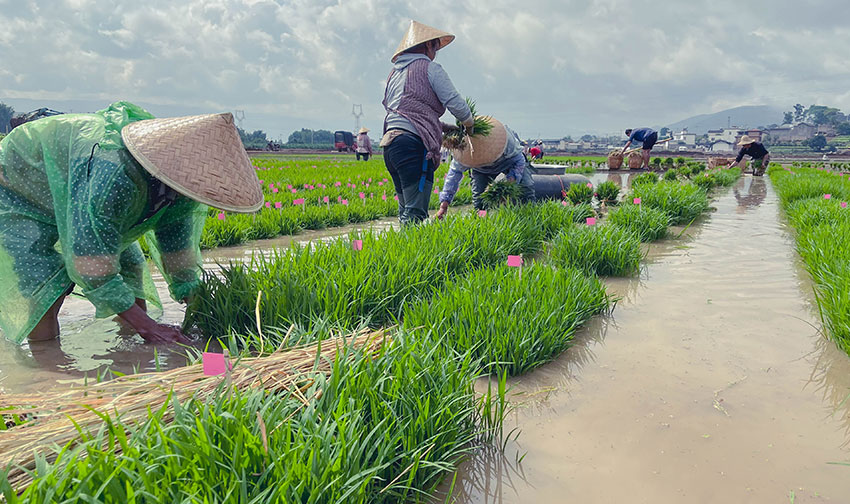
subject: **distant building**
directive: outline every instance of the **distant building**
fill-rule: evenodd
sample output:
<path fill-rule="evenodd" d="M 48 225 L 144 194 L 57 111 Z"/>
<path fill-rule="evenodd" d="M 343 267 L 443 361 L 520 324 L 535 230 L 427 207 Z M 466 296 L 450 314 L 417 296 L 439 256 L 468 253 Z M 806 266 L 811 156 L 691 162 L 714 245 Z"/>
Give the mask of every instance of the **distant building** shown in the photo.
<path fill-rule="evenodd" d="M 674 135 L 674 139 L 678 141 L 680 145 L 688 146 L 688 147 L 696 145 L 696 134 L 688 132 L 687 127 L 682 130 Z"/>
<path fill-rule="evenodd" d="M 741 128 L 725 128 L 717 130 L 711 130 L 707 131 L 708 141 L 710 144 L 716 141 L 721 140 L 731 143 L 735 142 L 736 138 L 743 134 Z"/>
<path fill-rule="evenodd" d="M 723 153 L 729 153 L 735 151 L 735 147 L 734 143 L 726 140 L 716 140 L 711 142 L 710 143 L 710 152 Z"/>
<path fill-rule="evenodd" d="M 770 128 L 765 131 L 765 136 L 769 136 L 773 142 L 783 143 L 807 140 L 815 135 L 817 129 L 814 125 L 807 123 L 799 123 L 794 125 L 784 124 L 776 128 Z"/>

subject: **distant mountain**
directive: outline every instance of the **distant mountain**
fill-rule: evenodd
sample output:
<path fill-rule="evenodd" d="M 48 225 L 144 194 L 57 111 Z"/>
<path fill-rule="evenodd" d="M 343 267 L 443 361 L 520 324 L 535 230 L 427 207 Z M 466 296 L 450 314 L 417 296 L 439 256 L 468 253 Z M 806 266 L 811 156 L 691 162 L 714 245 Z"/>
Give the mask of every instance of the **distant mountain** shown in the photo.
<path fill-rule="evenodd" d="M 710 114 L 703 114 L 688 118 L 666 126 L 675 132 L 677 132 L 686 127 L 690 133 L 704 134 L 710 129 L 718 129 L 727 127 L 727 125 L 751 128 L 773 124 L 782 124 L 784 111 L 779 108 L 761 105 L 763 106 L 745 106 L 737 107 Z"/>

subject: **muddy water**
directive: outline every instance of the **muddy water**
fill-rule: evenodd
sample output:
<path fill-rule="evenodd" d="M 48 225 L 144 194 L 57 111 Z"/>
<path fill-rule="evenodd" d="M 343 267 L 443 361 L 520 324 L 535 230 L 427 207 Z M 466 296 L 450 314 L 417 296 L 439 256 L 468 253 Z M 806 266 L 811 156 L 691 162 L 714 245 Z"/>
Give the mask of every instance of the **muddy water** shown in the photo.
<path fill-rule="evenodd" d="M 96 375 L 106 369 L 127 373 L 177 367 L 186 364 L 185 351 L 178 347 L 167 347 L 148 345 L 138 336 L 121 328 L 114 319 L 95 320 L 93 306 L 84 299 L 72 296 L 66 299 L 59 316 L 61 331 L 59 344 L 42 347 L 16 346 L 0 336 L 0 392 L 14 393 L 39 390 Z M 317 231 L 306 231 L 297 235 L 252 242 L 243 246 L 213 249 L 204 252 L 204 269 L 215 270 L 219 264 L 232 260 L 249 258 L 254 253 L 270 253 L 275 249 L 288 247 L 294 242 L 317 241 L 335 239 L 352 231 L 367 228 L 383 230 L 398 222 L 394 217 L 366 223 Z M 154 274 L 154 280 L 163 303 L 162 311 L 152 310 L 152 314 L 162 323 L 181 324 L 184 314 L 184 307 L 170 299 L 166 284 L 160 275 Z M 459 207 L 451 211 L 463 210 L 467 207 Z"/>
<path fill-rule="evenodd" d="M 806 276 L 794 252 L 792 239 L 781 220 L 776 197 L 767 180 L 746 177 L 716 200 L 717 211 L 700 224 L 689 239 L 663 242 L 651 247 L 649 263 L 639 279 L 607 281 L 611 291 L 623 296 L 612 316 L 595 320 L 581 331 L 576 345 L 554 362 L 511 382 L 513 401 L 519 405 L 507 420 L 507 428 L 521 428 L 519 439 L 508 443 L 505 453 L 481 452 L 461 468 L 455 490 L 458 503 L 549 503 L 578 502 L 681 503 L 850 502 L 850 467 L 830 463 L 850 460 L 850 359 L 821 335 Z"/>

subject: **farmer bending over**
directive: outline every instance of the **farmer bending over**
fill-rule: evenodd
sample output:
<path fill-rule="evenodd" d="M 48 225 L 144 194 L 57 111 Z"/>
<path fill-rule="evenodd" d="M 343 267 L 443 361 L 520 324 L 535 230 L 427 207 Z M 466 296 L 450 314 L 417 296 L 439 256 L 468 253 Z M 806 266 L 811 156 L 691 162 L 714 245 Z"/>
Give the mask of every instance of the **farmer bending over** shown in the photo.
<path fill-rule="evenodd" d="M 473 204 L 476 209 L 484 209 L 481 196 L 491 182 L 500 174 L 505 174 L 507 181 L 521 184 L 525 189 L 525 199 L 534 199 L 534 185 L 531 172 L 519 138 L 514 132 L 494 118 L 488 118 L 492 128 L 488 136 L 470 136 L 472 147 L 467 146 L 461 150 L 453 150 L 453 158 L 440 197 L 440 207 L 437 214 L 438 219 L 443 218 L 458 189 L 464 172 L 470 171 L 472 178 L 472 186 Z"/>
<path fill-rule="evenodd" d="M 730 166 L 730 168 L 739 165 L 745 155 L 752 157 L 752 172 L 754 176 L 762 176 L 769 164 L 770 156 L 767 150 L 762 143 L 756 141 L 747 135 L 743 135 L 738 144 L 741 148 L 735 160 Z"/>
<path fill-rule="evenodd" d="M 367 161 L 372 154 L 372 146 L 368 135 L 369 129 L 361 126 L 356 142 L 356 159 L 359 161 L 362 155 L 364 161 Z"/>
<path fill-rule="evenodd" d="M 636 129 L 626 129 L 625 133 L 629 138 L 622 150 L 622 154 L 624 154 L 628 147 L 635 141 L 642 142 L 642 149 L 641 153 L 642 159 L 642 164 L 641 168 L 649 169 L 650 153 L 658 139 L 657 132 L 649 128 L 640 128 Z"/>
<path fill-rule="evenodd" d="M 380 143 L 384 150 L 384 160 L 392 178 L 399 204 L 399 220 L 403 225 L 422 221 L 427 218 L 434 173 L 439 163 L 443 128 L 440 118 L 447 109 L 462 123 L 469 134 L 473 133 L 473 118 L 470 108 L 455 88 L 448 75 L 439 64 L 433 62 L 437 51 L 453 41 L 455 36 L 412 20 L 409 28 L 392 58 L 394 66 L 387 80 L 383 104 L 387 112 L 384 124 L 384 134 Z"/>
<path fill-rule="evenodd" d="M 157 323 L 146 314 L 146 300 L 159 303 L 138 239 L 144 235 L 175 300 L 188 301 L 199 284 L 200 262 L 199 240 L 209 205 L 233 212 L 253 212 L 262 205 L 263 195 L 257 177 L 241 143 L 230 114 L 158 119 L 134 104 L 118 102 L 97 113 L 61 115 L 38 120 L 17 127 L 0 142 L 0 318 L 0 325 L 6 337 L 18 343 L 28 337 L 31 342 L 55 340 L 59 334 L 58 311 L 75 284 L 96 308 L 98 317 L 117 315 L 147 341 L 156 343 L 186 340 L 178 328 Z"/>

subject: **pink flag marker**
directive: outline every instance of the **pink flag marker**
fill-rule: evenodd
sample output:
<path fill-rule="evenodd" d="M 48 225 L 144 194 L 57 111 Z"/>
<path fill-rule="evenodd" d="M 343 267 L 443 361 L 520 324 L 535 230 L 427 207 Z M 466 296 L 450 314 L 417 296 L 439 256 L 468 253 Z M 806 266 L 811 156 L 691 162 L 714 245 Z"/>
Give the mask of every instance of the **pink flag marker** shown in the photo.
<path fill-rule="evenodd" d="M 841 208 L 847 208 L 848 204 L 847 202 L 841 202 L 840 204 Z"/>
<path fill-rule="evenodd" d="M 300 198 L 293 200 L 293 205 L 304 205 L 305 201 L 304 198 Z"/>
<path fill-rule="evenodd" d="M 287 184 L 286 188 L 291 190 L 294 187 L 291 184 Z"/>
<path fill-rule="evenodd" d="M 271 203 L 270 202 L 266 202 L 265 205 L 266 208 L 270 208 L 271 207 Z"/>
<path fill-rule="evenodd" d="M 596 223 L 596 218 L 592 217 L 588 217 L 586 220 L 586 224 L 589 226 L 594 226 Z"/>
<path fill-rule="evenodd" d="M 329 198 L 328 196 L 324 196 L 322 201 L 325 203 L 329 203 Z"/>
<path fill-rule="evenodd" d="M 634 198 L 633 200 L 633 204 L 638 205 L 642 204 L 641 203 L 641 198 Z"/>
<path fill-rule="evenodd" d="M 831 194 L 824 194 L 824 199 L 831 199 Z"/>
<path fill-rule="evenodd" d="M 275 187 L 276 188 L 272 188 L 272 192 L 275 193 L 275 194 L 279 192 L 279 190 Z"/>
<path fill-rule="evenodd" d="M 359 192 L 358 196 L 360 197 L 358 198 L 365 199 L 366 196 L 365 193 L 361 192 Z"/>
<path fill-rule="evenodd" d="M 273 190 L 274 189 L 274 185 L 273 183 L 269 183 L 268 186 L 270 190 Z"/>
<path fill-rule="evenodd" d="M 292 187 L 291 191 L 293 194 L 297 193 L 297 189 L 293 188 Z"/>
<path fill-rule="evenodd" d="M 334 187 L 339 187 L 343 184 L 339 181 L 338 181 L 334 183 Z"/>
<path fill-rule="evenodd" d="M 507 265 L 510 267 L 521 267 L 523 264 L 523 259 L 521 255 L 508 255 L 507 261 Z"/>
<path fill-rule="evenodd" d="M 232 370 L 232 363 L 226 360 L 224 354 L 205 352 L 202 355 L 202 360 L 203 374 L 206 376 L 216 376 L 225 374 L 228 369 Z"/>
<path fill-rule="evenodd" d="M 589 188 L 592 188 L 593 187 L 592 183 L 589 182 L 585 185 Z"/>
<path fill-rule="evenodd" d="M 346 199 L 342 199 L 341 203 L 344 205 L 348 205 L 348 200 Z"/>
<path fill-rule="evenodd" d="M 486 217 L 487 215 L 487 211 L 485 210 L 479 210 L 478 212 L 478 216 L 481 217 Z"/>
<path fill-rule="evenodd" d="M 387 200 L 387 198 L 386 194 L 383 194 L 382 196 L 382 200 L 385 201 Z"/>
<path fill-rule="evenodd" d="M 562 200 L 561 202 L 562 206 L 567 206 L 567 202 L 566 200 Z"/>
<path fill-rule="evenodd" d="M 399 199 L 398 195 L 397 194 L 393 196 L 394 200 L 398 201 Z"/>
<path fill-rule="evenodd" d="M 282 203 L 280 202 L 275 202 L 275 208 L 277 209 L 281 209 L 282 207 Z"/>
<path fill-rule="evenodd" d="M 224 221 L 226 217 L 224 212 L 220 212 L 217 217 L 219 221 L 220 220 Z"/>
<path fill-rule="evenodd" d="M 363 244 L 362 240 L 353 240 L 352 242 L 352 246 L 353 250 L 358 250 L 356 251 L 362 250 L 363 246 Z"/>

